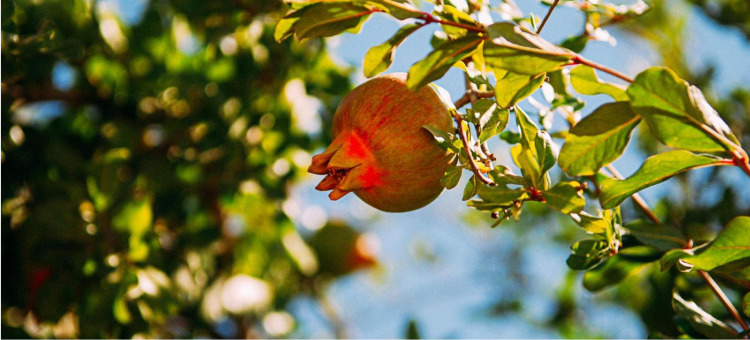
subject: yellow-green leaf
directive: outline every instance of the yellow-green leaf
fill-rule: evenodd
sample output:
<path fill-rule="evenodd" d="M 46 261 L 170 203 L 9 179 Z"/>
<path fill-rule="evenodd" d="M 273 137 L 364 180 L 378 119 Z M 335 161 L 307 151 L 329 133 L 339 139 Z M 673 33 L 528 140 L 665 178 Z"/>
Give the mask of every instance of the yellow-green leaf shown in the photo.
<path fill-rule="evenodd" d="M 586 176 L 596 174 L 600 168 L 610 163 L 620 157 L 628 143 L 634 127 L 639 123 L 640 117 L 633 112 L 627 102 L 605 103 L 582 120 L 570 130 L 560 151 L 558 162 L 563 171 L 572 176 Z"/>
<path fill-rule="evenodd" d="M 696 269 L 707 270 L 711 270 L 715 268 L 732 262 L 750 257 L 750 217 L 746 216 L 739 216 L 730 221 L 713 242 L 702 253 L 683 259 L 687 262 L 693 265 Z"/>
<path fill-rule="evenodd" d="M 674 150 L 649 157 L 639 169 L 630 177 L 624 180 L 608 179 L 602 181 L 600 201 L 603 208 L 608 209 L 612 208 L 618 205 L 628 197 L 641 190 L 662 182 L 677 174 L 699 167 L 709 166 L 717 164 L 717 159 L 711 156 L 694 154 L 688 151 L 682 150 Z"/>
<path fill-rule="evenodd" d="M 617 101 L 628 101 L 629 99 L 625 91 L 625 89 L 617 85 L 602 81 L 598 78 L 593 68 L 585 65 L 578 65 L 570 70 L 570 80 L 571 84 L 578 93 L 585 95 L 593 95 L 604 94 L 608 95 Z"/>

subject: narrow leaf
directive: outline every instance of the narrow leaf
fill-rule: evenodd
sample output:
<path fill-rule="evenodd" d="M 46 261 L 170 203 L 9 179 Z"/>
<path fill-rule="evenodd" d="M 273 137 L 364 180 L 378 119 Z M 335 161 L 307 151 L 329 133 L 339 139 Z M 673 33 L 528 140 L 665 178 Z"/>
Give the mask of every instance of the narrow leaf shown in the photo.
<path fill-rule="evenodd" d="M 634 127 L 639 123 L 640 117 L 633 112 L 627 102 L 605 103 L 582 120 L 570 130 L 560 151 L 558 162 L 563 171 L 572 176 L 587 176 L 596 174 L 600 168 L 610 163 L 620 157 L 628 143 Z"/>
<path fill-rule="evenodd" d="M 702 270 L 710 270 L 728 263 L 750 257 L 750 217 L 746 216 L 739 216 L 730 221 L 706 250 L 697 255 L 683 259 L 687 262 Z"/>
<path fill-rule="evenodd" d="M 398 46 L 412 33 L 423 26 L 419 24 L 409 24 L 402 27 L 387 41 L 379 45 L 371 47 L 366 54 L 363 63 L 363 70 L 366 77 L 373 77 L 389 68 L 393 60 L 397 46 Z"/>
<path fill-rule="evenodd" d="M 629 99 L 624 89 L 617 85 L 601 81 L 597 76 L 593 68 L 585 65 L 580 65 L 570 69 L 570 81 L 576 92 L 585 95 L 592 95 L 605 94 L 610 96 L 616 101 L 628 101 Z"/>
<path fill-rule="evenodd" d="M 482 41 L 482 38 L 477 35 L 470 35 L 458 39 L 447 42 L 439 46 L 423 59 L 415 64 L 409 69 L 407 81 L 408 88 L 412 89 L 416 89 L 442 77 L 450 68 L 455 63 L 472 54 Z"/>
<path fill-rule="evenodd" d="M 618 205 L 628 197 L 641 190 L 662 182 L 675 175 L 695 168 L 712 165 L 717 163 L 717 159 L 709 156 L 694 154 L 688 151 L 680 150 L 674 150 L 652 156 L 647 159 L 641 167 L 630 177 L 624 180 L 607 179 L 602 182 L 600 200 L 601 204 L 604 209 L 609 209 Z"/>
<path fill-rule="evenodd" d="M 668 68 L 654 67 L 639 74 L 628 88 L 627 93 L 632 102 L 633 109 L 645 119 L 655 137 L 668 146 L 700 152 L 717 152 L 735 148 L 739 143 L 727 125 L 707 102 L 700 90 L 681 79 Z"/>

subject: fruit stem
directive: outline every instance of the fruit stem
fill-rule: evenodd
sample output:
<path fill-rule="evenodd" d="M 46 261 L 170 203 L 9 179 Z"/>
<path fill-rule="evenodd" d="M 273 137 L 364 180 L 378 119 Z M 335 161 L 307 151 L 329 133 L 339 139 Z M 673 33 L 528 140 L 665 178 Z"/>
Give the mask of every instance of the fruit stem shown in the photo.
<path fill-rule="evenodd" d="M 473 173 L 479 180 L 487 185 L 492 186 L 498 185 L 490 179 L 484 176 L 479 169 L 472 155 L 469 145 L 468 139 L 465 130 L 463 126 L 463 118 L 457 112 L 452 110 L 452 115 L 458 126 L 458 133 L 461 140 L 463 144 L 465 152 L 466 152 L 468 161 Z"/>

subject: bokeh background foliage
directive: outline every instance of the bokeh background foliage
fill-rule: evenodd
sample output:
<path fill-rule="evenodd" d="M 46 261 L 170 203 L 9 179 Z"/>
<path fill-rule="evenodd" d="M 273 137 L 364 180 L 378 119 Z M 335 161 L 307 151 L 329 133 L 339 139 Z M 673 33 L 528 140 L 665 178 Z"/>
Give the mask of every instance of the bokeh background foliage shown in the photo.
<path fill-rule="evenodd" d="M 277 44 L 272 35 L 283 4 L 275 1 L 144 1 L 141 16 L 118 16 L 116 1 L 3 1 L 2 90 L 2 206 L 3 336 L 128 338 L 140 333 L 158 337 L 215 336 L 231 337 L 284 335 L 293 325 L 288 314 L 277 313 L 294 294 L 316 294 L 318 280 L 332 272 L 318 266 L 316 258 L 280 208 L 288 183 L 307 167 L 310 149 L 322 146 L 326 135 L 315 123 L 319 109 L 328 113 L 350 88 L 347 71 L 331 63 L 322 41 Z M 220 328 L 211 326 L 227 317 L 237 319 Z M 333 271 L 338 275 L 350 270 L 344 263 Z M 265 317 L 271 328 L 258 327 Z M 342 257 L 352 250 L 339 246 Z"/>
<path fill-rule="evenodd" d="M 330 324 L 331 336 L 342 336 L 346 326 L 326 297 L 328 284 L 357 269 L 376 264 L 360 231 L 344 222 L 312 216 L 316 231 L 304 230 L 290 216 L 297 207 L 287 203 L 291 186 L 301 179 L 312 153 L 328 143 L 330 116 L 340 99 L 351 89 L 350 69 L 333 62 L 324 40 L 275 42 L 273 28 L 288 8 L 279 1 L 243 0 L 130 1 L 61 0 L 2 0 L 2 332 L 5 337 L 303 337 L 301 319 L 289 309 L 290 302 L 303 297 L 316 301 L 314 311 Z M 513 288 L 486 298 L 477 308 L 482 316 L 499 319 L 511 314 L 554 337 L 610 337 L 621 333 L 586 322 L 586 310 L 594 320 L 595 304 L 616 303 L 638 316 L 647 335 L 674 337 L 682 334 L 704 337 L 671 308 L 673 290 L 698 303 L 718 319 L 729 320 L 727 313 L 699 278 L 647 266 L 627 273 L 631 278 L 591 299 L 581 291 L 581 273 L 569 272 L 551 295 L 551 311 L 540 318 L 533 310 L 536 297 L 529 291 L 528 251 L 543 253 L 540 241 L 565 249 L 583 234 L 568 220 L 531 204 L 526 219 L 489 231 L 487 216 L 461 208 L 465 224 L 481 227 L 465 231 L 487 238 L 502 232 L 516 243 L 503 253 L 493 248 L 475 250 L 489 268 L 494 260 L 507 264 L 509 274 L 493 280 L 512 281 Z M 688 65 L 683 14 L 669 11 L 669 3 L 658 2 L 643 17 L 625 23 L 621 30 L 655 46 L 659 61 L 705 91 L 713 105 L 745 146 L 750 144 L 750 92 L 746 86 L 715 92 L 714 68 Z M 737 187 L 731 169 L 716 168 L 676 177 L 667 196 L 653 204 L 664 221 L 710 240 L 732 217 L 750 213 L 747 187 Z M 746 0 L 692 1 L 706 16 L 747 35 L 750 16 Z M 434 334 L 417 320 L 405 319 L 397 334 L 461 337 L 462 333 Z M 737 302 L 748 288 L 746 282 L 728 279 L 720 281 Z M 658 144 L 646 133 L 638 133 L 638 147 L 652 155 Z M 441 253 L 426 246 L 415 255 L 439 263 Z M 624 215 L 639 216 L 629 204 L 624 204 Z M 712 199 L 695 199 L 709 186 Z M 471 327 L 471 321 L 452 320 L 460 327 Z M 637 239 L 624 237 L 626 244 L 637 244 Z"/>

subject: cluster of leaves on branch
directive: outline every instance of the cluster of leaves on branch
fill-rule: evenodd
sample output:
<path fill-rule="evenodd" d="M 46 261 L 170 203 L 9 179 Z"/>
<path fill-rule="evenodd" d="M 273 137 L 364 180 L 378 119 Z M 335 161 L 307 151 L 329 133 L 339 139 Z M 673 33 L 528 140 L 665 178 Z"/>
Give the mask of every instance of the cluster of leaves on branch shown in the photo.
<path fill-rule="evenodd" d="M 314 130 L 318 111 L 329 112 L 350 88 L 347 70 L 333 64 L 321 42 L 277 44 L 273 37 L 274 24 L 281 18 L 283 4 L 272 1 L 146 1 L 141 18 L 125 20 L 111 7 L 119 2 L 76 0 L 52 1 L 2 0 L 2 266 L 3 278 L 2 331 L 5 337 L 124 338 L 139 337 L 283 337 L 295 330 L 295 322 L 285 306 L 295 297 L 321 298 L 322 283 L 368 261 L 351 257 L 359 233 L 346 224 L 330 222 L 316 233 L 300 234 L 293 223 L 294 209 L 281 210 L 291 182 L 303 175 L 313 149 L 324 145 L 326 132 Z"/>
<path fill-rule="evenodd" d="M 633 78 L 579 55 L 588 41 L 609 36 L 602 27 L 637 17 L 648 8 L 642 1 L 629 6 L 587 1 L 563 1 L 565 5 L 580 9 L 586 18 L 582 33 L 557 45 L 542 38 L 534 16 L 524 17 L 509 1 L 496 9 L 487 1 L 435 1 L 433 11 L 425 12 L 407 0 L 308 1 L 288 1 L 292 9 L 276 27 L 276 38 L 280 41 L 292 36 L 300 40 L 358 31 L 372 13 L 383 13 L 405 23 L 390 39 L 369 49 L 362 64 L 365 76 L 372 77 L 388 69 L 398 46 L 414 32 L 429 24 L 441 25 L 431 40 L 432 50 L 410 68 L 407 83 L 413 90 L 443 77 L 452 66 L 464 70 L 467 91 L 456 103 L 446 100 L 456 123 L 455 131 L 442 131 L 426 126 L 443 148 L 456 154 L 459 164 L 447 171 L 442 182 L 449 189 L 457 186 L 464 169 L 472 173 L 462 196 L 472 208 L 491 213 L 496 225 L 509 218 L 519 219 L 525 204 L 538 201 L 570 217 L 591 236 L 574 244 L 567 262 L 571 269 L 586 270 L 583 285 L 595 292 L 616 283 L 647 266 L 659 266 L 663 272 L 676 266 L 679 271 L 699 273 L 709 285 L 715 285 L 706 272 L 721 275 L 733 283 L 750 281 L 750 216 L 736 216 L 715 236 L 684 234 L 678 226 L 665 225 L 636 193 L 682 173 L 701 167 L 731 166 L 750 177 L 749 157 L 734 134 L 698 88 L 687 83 L 666 67 L 651 67 Z M 675 312 L 685 321 L 677 323 L 688 335 L 734 337 L 741 332 L 718 320 L 676 292 L 672 301 Z M 624 179 L 611 164 L 622 155 L 639 123 L 648 127 L 642 130 L 663 144 L 662 151 L 647 158 L 636 172 Z M 513 172 L 511 165 L 494 165 L 495 157 L 485 142 L 496 136 L 511 145 L 510 154 L 520 174 Z M 631 196 L 649 220 L 623 220 L 620 205 Z M 613 99 L 580 118 L 585 103 L 581 95 L 607 95 Z M 606 82 L 597 77 L 597 71 L 622 79 L 627 86 Z M 568 128 L 554 132 L 552 122 L 557 113 L 565 119 Z M 735 323 L 747 332 L 747 327 L 741 315 L 727 307 Z M 527 99 L 539 115 L 528 115 L 518 104 Z M 564 173 L 554 182 L 549 172 L 556 164 Z M 541 89 L 547 103 L 542 103 L 528 96 Z M 494 12 L 507 20 L 495 22 L 490 14 Z M 750 186 L 750 180 L 743 176 L 741 186 Z M 466 104 L 472 104 L 464 113 L 458 111 Z"/>

